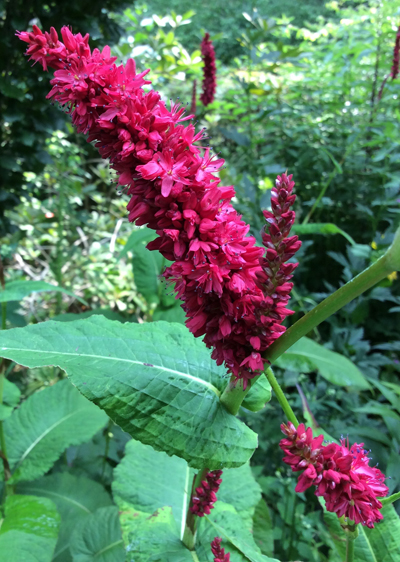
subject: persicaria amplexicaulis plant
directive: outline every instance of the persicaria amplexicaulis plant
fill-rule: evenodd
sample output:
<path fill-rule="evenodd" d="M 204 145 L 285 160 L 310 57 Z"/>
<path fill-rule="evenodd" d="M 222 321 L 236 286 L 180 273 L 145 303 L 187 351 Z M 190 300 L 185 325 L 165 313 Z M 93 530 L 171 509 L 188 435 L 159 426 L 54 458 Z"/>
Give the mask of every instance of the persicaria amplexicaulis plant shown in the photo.
<path fill-rule="evenodd" d="M 206 106 L 213 102 L 216 89 L 216 75 L 215 52 L 213 44 L 208 33 L 206 33 L 201 43 L 201 52 L 204 64 L 203 69 L 203 74 L 202 93 L 200 97 L 202 103 Z"/>
<path fill-rule="evenodd" d="M 368 454 L 360 444 L 351 446 L 345 441 L 324 445 L 322 437 L 313 437 L 311 429 L 299 424 L 269 365 L 287 349 L 332 314 L 400 266 L 399 234 L 386 254 L 351 283 L 338 290 L 286 331 L 282 321 L 292 313 L 287 307 L 293 285 L 291 281 L 297 263 L 291 261 L 301 244 L 297 237 L 289 235 L 295 219 L 292 176 L 282 172 L 271 192 L 271 210 L 262 211 L 266 222 L 262 234 L 263 247 L 259 247 L 232 203 L 235 192 L 233 186 L 221 186 L 217 172 L 225 163 L 199 144 L 205 137 L 204 128 L 198 133 L 190 122 L 191 118 L 179 104 L 166 105 L 157 91 L 144 91 L 146 71 L 136 74 L 135 62 L 129 59 L 125 65 L 117 65 L 109 47 L 91 52 L 88 35 L 74 34 L 66 27 L 61 29 L 62 42 L 53 28 L 47 34 L 34 25 L 32 32 L 18 32 L 19 38 L 28 43 L 27 53 L 32 60 L 55 71 L 48 97 L 64 107 L 78 131 L 85 134 L 117 173 L 118 183 L 129 195 L 129 220 L 155 230 L 158 237 L 147 246 L 151 250 L 157 250 L 172 263 L 162 274 L 174 286 L 186 315 L 186 325 L 195 337 L 202 337 L 217 364 L 226 366 L 232 378 L 223 391 L 197 376 L 170 369 L 171 388 L 176 382 L 174 375 L 182 375 L 187 385 L 200 386 L 212 408 L 202 415 L 201 431 L 213 439 L 213 427 L 205 423 L 217 412 L 224 439 L 216 440 L 217 447 L 225 447 L 226 436 L 231 430 L 238 435 L 234 417 L 255 381 L 264 371 L 289 421 L 281 426 L 286 438 L 280 444 L 293 471 L 302 471 L 295 491 L 302 492 L 314 485 L 317 495 L 325 499 L 326 509 L 349 522 L 373 527 L 382 518 L 380 498 L 388 494 L 384 475 L 378 468 L 369 466 Z M 230 463 L 212 460 L 201 449 L 191 465 L 199 469 L 182 526 L 181 540 L 187 548 L 194 550 L 198 521 L 205 524 L 217 499 L 223 467 L 243 464 L 251 455 Z M 201 45 L 206 67 L 202 103 L 211 103 L 215 92 L 215 54 L 207 33 Z M 230 556 L 221 546 L 221 539 L 216 536 L 211 545 L 214 562 L 229 562 Z M 196 448 L 197 444 L 183 418 L 179 417 L 184 442 Z M 121 401 L 125 418 L 129 415 L 130 398 Z M 161 411 L 169 399 L 157 396 L 161 402 L 152 410 Z M 170 392 L 177 403 L 182 387 Z M 162 368 L 151 363 L 136 362 L 147 368 Z M 160 449 L 176 455 L 165 445 L 158 445 Z M 352 561 L 350 546 L 347 561 Z M 198 393 L 190 387 L 191 397 Z"/>
<path fill-rule="evenodd" d="M 391 78 L 394 80 L 397 76 L 399 72 L 400 54 L 400 25 L 397 31 L 393 53 L 393 58 L 391 72 Z"/>

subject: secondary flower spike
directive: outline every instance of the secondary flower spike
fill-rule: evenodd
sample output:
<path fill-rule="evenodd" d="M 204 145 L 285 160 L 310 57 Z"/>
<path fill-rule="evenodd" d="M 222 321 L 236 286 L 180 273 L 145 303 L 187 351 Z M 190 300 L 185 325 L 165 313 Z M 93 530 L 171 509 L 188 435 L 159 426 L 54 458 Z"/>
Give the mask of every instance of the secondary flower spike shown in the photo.
<path fill-rule="evenodd" d="M 230 562 L 230 553 L 225 554 L 225 550 L 221 546 L 222 538 L 218 537 L 216 537 L 211 543 L 211 549 L 212 553 L 214 556 L 214 562 Z"/>
<path fill-rule="evenodd" d="M 216 494 L 222 482 L 221 476 L 222 474 L 222 470 L 216 470 L 208 473 L 205 480 L 201 481 L 201 486 L 196 487 L 195 493 L 192 497 L 190 511 L 194 514 L 200 517 L 210 514 L 211 508 L 212 510 L 217 499 Z"/>
<path fill-rule="evenodd" d="M 212 42 L 208 33 L 206 33 L 201 43 L 201 52 L 204 64 L 203 69 L 203 74 L 202 93 L 200 97 L 202 103 L 206 106 L 213 102 L 216 89 L 216 75 L 215 52 Z"/>
<path fill-rule="evenodd" d="M 396 36 L 394 49 L 393 54 L 393 59 L 391 71 L 391 76 L 392 80 L 396 78 L 399 72 L 400 54 L 400 25 L 399 27 Z"/>
<path fill-rule="evenodd" d="M 296 492 L 302 492 L 314 485 L 316 489 L 315 495 L 325 498 L 327 511 L 334 512 L 340 517 L 344 516 L 350 520 L 373 529 L 374 523 L 384 518 L 380 511 L 382 504 L 377 498 L 387 496 L 388 488 L 384 483 L 386 477 L 378 468 L 369 466 L 369 451 L 364 450 L 363 444 L 355 444 L 350 447 L 348 440 L 342 439 L 340 444 L 332 443 L 323 446 L 323 436 L 313 437 L 312 429 L 300 424 L 297 428 L 289 421 L 287 425 L 282 423 L 281 428 L 287 438 L 281 440 L 280 447 L 285 453 L 284 461 L 292 467 L 292 471 L 304 471 L 297 481 Z"/>
<path fill-rule="evenodd" d="M 284 264 L 300 245 L 296 238 L 287 236 L 295 214 L 288 209 L 294 202 L 292 178 L 282 174 L 272 194 L 272 211 L 265 214 L 269 231 L 263 237 L 268 250 L 255 246 L 255 238 L 247 235 L 249 228 L 230 204 L 235 192 L 232 186 L 222 187 L 216 174 L 225 161 L 211 155 L 210 149 L 195 145 L 203 138 L 204 130 L 196 133 L 193 124 L 185 124 L 192 116 L 185 116 L 185 109 L 172 102 L 169 110 L 154 90 L 145 92 L 141 87 L 149 82 L 144 78 L 148 71 L 137 74 L 134 61 L 130 58 L 125 65 L 117 65 L 109 47 L 91 52 L 88 35 L 74 34 L 66 27 L 61 29 L 62 42 L 53 28 L 46 34 L 34 25 L 32 32 L 19 32 L 18 37 L 28 43 L 27 55 L 46 69 L 55 69 L 48 97 L 60 103 L 70 115 L 77 131 L 88 134 L 87 142 L 94 142 L 103 158 L 109 158 L 111 167 L 117 172 L 119 186 L 125 186 L 130 197 L 127 207 L 130 221 L 147 226 L 157 232 L 158 238 L 148 245 L 149 250 L 156 250 L 173 263 L 163 274 L 175 287 L 187 317 L 186 325 L 196 337 L 204 336 L 205 345 L 213 349 L 212 356 L 220 366 L 223 362 L 236 379 L 242 379 L 244 387 L 264 366 L 261 354 L 285 329 L 281 323 L 289 312 L 286 306 L 291 285 L 288 281 L 296 264 Z"/>

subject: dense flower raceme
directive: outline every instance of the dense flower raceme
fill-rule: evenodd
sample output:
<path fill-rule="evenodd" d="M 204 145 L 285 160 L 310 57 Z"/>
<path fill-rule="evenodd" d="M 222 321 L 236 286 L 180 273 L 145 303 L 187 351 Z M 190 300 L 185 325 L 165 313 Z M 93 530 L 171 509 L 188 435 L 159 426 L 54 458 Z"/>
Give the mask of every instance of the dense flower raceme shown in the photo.
<path fill-rule="evenodd" d="M 393 54 L 393 59 L 391 71 L 391 78 L 394 79 L 396 78 L 399 72 L 400 54 L 400 25 L 399 27 L 396 36 L 394 49 Z"/>
<path fill-rule="evenodd" d="M 222 470 L 216 470 L 207 473 L 206 479 L 201 481 L 201 485 L 195 489 L 195 493 L 192 497 L 190 511 L 194 514 L 200 517 L 210 514 L 211 508 L 212 510 L 217 499 L 216 494 L 222 482 L 221 476 L 222 474 Z"/>
<path fill-rule="evenodd" d="M 281 428 L 286 438 L 280 441 L 280 446 L 286 455 L 283 460 L 292 467 L 294 472 L 305 470 L 297 481 L 296 492 L 303 492 L 313 485 L 316 486 L 316 495 L 325 498 L 327 511 L 334 512 L 340 517 L 344 516 L 350 520 L 364 525 L 373 528 L 374 523 L 384 518 L 379 509 L 383 506 L 377 498 L 387 495 L 388 489 L 384 482 L 386 477 L 378 468 L 369 466 L 368 451 L 364 450 L 363 444 L 355 444 L 350 447 L 348 441 L 342 439 L 340 444 L 332 443 L 323 446 L 323 436 L 313 437 L 312 429 L 300 424 L 297 428 L 290 422 L 282 424 Z"/>
<path fill-rule="evenodd" d="M 216 74 L 215 53 L 213 45 L 208 33 L 206 33 L 201 43 L 201 51 L 204 65 L 203 68 L 203 74 L 202 93 L 200 97 L 202 103 L 206 106 L 213 102 L 216 89 Z"/>
<path fill-rule="evenodd" d="M 214 556 L 214 562 L 230 562 L 230 553 L 225 554 L 225 550 L 221 546 L 222 538 L 216 537 L 211 543 L 211 549 L 212 553 Z"/>
<path fill-rule="evenodd" d="M 129 220 L 156 230 L 158 238 L 147 246 L 152 250 L 159 250 L 164 257 L 174 262 L 162 275 L 174 284 L 187 316 L 187 326 L 196 337 L 205 336 L 204 340 L 218 364 L 224 363 L 231 373 L 245 384 L 263 368 L 262 352 L 285 330 L 281 322 L 291 312 L 285 308 L 292 285 L 289 281 L 296 264 L 285 264 L 301 244 L 296 237 L 287 237 L 295 214 L 289 208 L 296 198 L 292 193 L 294 182 L 285 174 L 278 178 L 276 187 L 272 192 L 272 212 L 264 212 L 270 233 L 264 233 L 263 240 L 267 250 L 255 246 L 255 238 L 247 235 L 249 228 L 230 204 L 235 193 L 233 187 L 221 187 L 215 174 L 224 162 L 195 144 L 203 135 L 202 131 L 196 133 L 193 124 L 183 125 L 191 116 L 184 116 L 184 109 L 174 103 L 168 110 L 156 91 L 143 92 L 147 71 L 136 74 L 134 61 L 130 59 L 126 64 L 117 66 L 108 46 L 101 51 L 89 48 L 87 35 L 74 34 L 66 27 L 62 28 L 62 43 L 53 27 L 48 34 L 34 26 L 32 32 L 18 32 L 19 38 L 28 43 L 27 54 L 45 68 L 56 68 L 49 97 L 65 106 L 79 132 L 88 133 L 88 142 L 94 142 L 103 158 L 109 158 L 111 167 L 117 172 L 119 185 L 126 186 L 130 197 L 128 205 Z"/>

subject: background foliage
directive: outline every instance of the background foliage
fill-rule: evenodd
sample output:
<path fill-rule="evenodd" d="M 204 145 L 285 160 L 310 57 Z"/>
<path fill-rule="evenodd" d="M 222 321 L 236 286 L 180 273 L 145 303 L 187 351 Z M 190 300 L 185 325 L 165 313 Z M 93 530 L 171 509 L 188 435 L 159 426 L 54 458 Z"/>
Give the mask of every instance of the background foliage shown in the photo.
<path fill-rule="evenodd" d="M 183 322 L 183 313 L 158 276 L 166 264 L 161 256 L 144 248 L 153 234 L 127 224 L 125 195 L 116 192 L 107 165 L 83 139 L 75 135 L 63 112 L 47 104 L 48 80 L 27 64 L 13 31 L 37 22 L 44 28 L 70 23 L 75 31 L 90 32 L 96 46 L 108 42 L 121 60 L 133 56 L 140 70 L 150 67 L 153 84 L 165 97 L 190 102 L 193 80 L 201 81 L 200 39 L 204 30 L 211 32 L 217 51 L 218 83 L 216 100 L 205 109 L 198 101 L 196 121 L 207 129 L 211 144 L 228 162 L 221 174 L 223 183 L 236 185 L 236 205 L 258 238 L 262 223 L 261 209 L 267 207 L 275 175 L 287 169 L 295 176 L 297 198 L 297 232 L 303 241 L 292 299 L 293 321 L 379 257 L 390 244 L 400 213 L 400 143 L 399 79 L 387 82 L 380 101 L 377 93 L 390 68 L 396 30 L 400 22 L 400 1 L 297 2 L 207 3 L 172 2 L 167 6 L 161 1 L 125 5 L 117 0 L 98 3 L 79 2 L 5 2 L 0 6 L 1 108 L 0 207 L 1 253 L 7 290 L 16 290 L 15 281 L 51 283 L 64 291 L 53 292 L 43 285 L 24 285 L 6 298 L 7 328 L 53 319 L 62 322 L 99 314 L 135 330 L 133 324 L 156 321 Z M 140 524 L 129 510 L 121 530 L 111 496 L 111 482 L 116 506 L 128 500 L 131 510 L 149 514 L 175 502 L 168 497 L 158 504 L 120 487 L 135 447 L 146 447 L 131 441 L 121 464 L 128 435 L 99 411 L 81 411 L 77 402 L 84 399 L 64 384 L 62 370 L 53 367 L 23 368 L 7 362 L 7 378 L 0 415 L 24 427 L 26 412 L 36 420 L 35 411 L 45 406 L 50 417 L 60 414 L 57 405 L 63 393 L 73 393 L 64 400 L 72 415 L 71 426 L 42 444 L 51 461 L 42 466 L 40 451 L 24 458 L 29 442 L 41 434 L 40 423 L 10 448 L 17 489 L 35 509 L 38 496 L 54 527 L 42 530 L 41 560 L 88 561 L 109 545 L 110 560 L 121 560 L 122 537 L 133 542 L 135 529 Z M 276 370 L 296 412 L 314 420 L 337 439 L 342 434 L 365 445 L 389 477 L 390 493 L 400 490 L 400 343 L 399 339 L 400 285 L 395 273 L 307 336 L 308 361 L 300 348 L 282 357 Z M 253 476 L 246 474 L 255 491 L 250 505 L 235 505 L 233 498 L 223 496 L 214 524 L 228 524 L 247 507 L 256 543 L 264 555 L 284 560 L 340 561 L 342 552 L 333 539 L 334 527 L 324 520 L 322 508 L 312 493 L 294 494 L 294 479 L 281 461 L 279 425 L 283 421 L 279 405 L 273 400 L 257 414 L 244 407 L 239 415 L 259 436 L 259 446 L 252 459 Z M 175 537 L 180 520 L 174 509 L 163 516 L 163 531 Z M 69 441 L 64 435 L 72 431 L 81 437 Z M 86 426 L 86 433 L 75 431 L 73 423 Z M 6 505 L 6 512 L 13 513 L 14 505 Z M 77 524 L 86 519 L 85 532 Z M 0 542 L 11 539 L 0 532 Z M 203 529 L 205 545 L 210 531 Z"/>

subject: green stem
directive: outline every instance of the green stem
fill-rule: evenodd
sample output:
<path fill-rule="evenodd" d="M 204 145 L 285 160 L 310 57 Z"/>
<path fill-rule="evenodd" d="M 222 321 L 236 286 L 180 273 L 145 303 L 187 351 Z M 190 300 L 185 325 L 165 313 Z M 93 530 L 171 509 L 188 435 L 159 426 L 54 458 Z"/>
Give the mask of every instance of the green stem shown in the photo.
<path fill-rule="evenodd" d="M 346 546 L 346 562 L 353 562 L 354 560 L 354 538 L 349 536 L 351 535 L 347 533 Z"/>
<path fill-rule="evenodd" d="M 319 205 L 319 204 L 326 192 L 333 179 L 335 178 L 338 172 L 335 168 L 331 173 L 328 179 L 322 188 L 318 196 L 309 212 L 302 223 L 302 224 L 306 225 L 309 221 L 314 212 Z"/>
<path fill-rule="evenodd" d="M 194 478 L 191 490 L 191 495 L 187 513 L 185 526 L 184 533 L 182 539 L 183 544 L 191 551 L 195 551 L 194 550 L 196 539 L 197 526 L 199 517 L 195 515 L 189 510 L 192 505 L 192 500 L 196 487 L 200 486 L 202 480 L 206 480 L 206 476 L 209 471 L 208 468 L 204 468 L 200 470 Z"/>
<path fill-rule="evenodd" d="M 383 506 L 392 504 L 394 502 L 399 499 L 400 499 L 400 492 L 396 492 L 398 493 L 393 494 L 390 496 L 384 498 L 380 498 L 380 500 Z"/>
<path fill-rule="evenodd" d="M 6 447 L 2 421 L 0 421 L 0 448 L 4 456 L 7 457 Z M 4 373 L 0 371 L 0 406 L 1 406 L 3 402 L 3 398 L 4 378 Z"/>
<path fill-rule="evenodd" d="M 296 428 L 298 427 L 299 423 L 285 395 L 274 374 L 271 368 L 269 366 L 265 373 L 268 380 L 276 396 L 278 401 L 284 412 L 287 419 L 293 423 Z"/>

